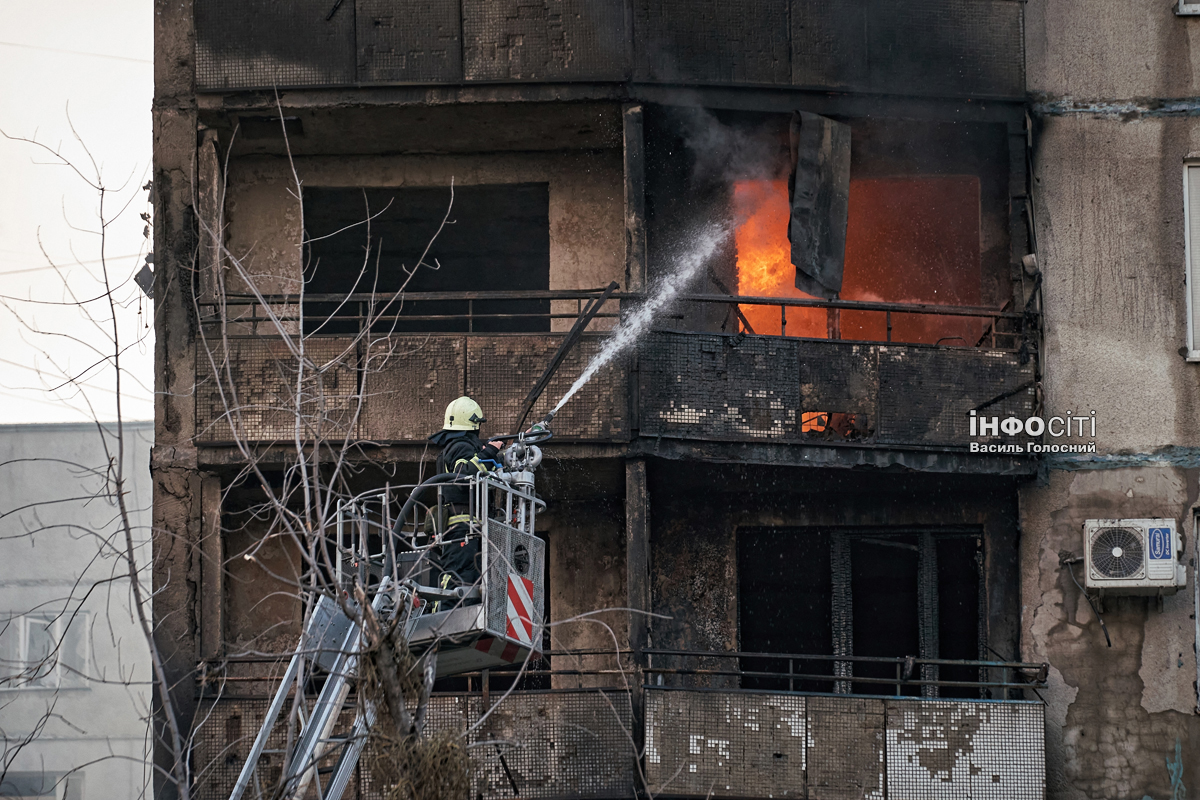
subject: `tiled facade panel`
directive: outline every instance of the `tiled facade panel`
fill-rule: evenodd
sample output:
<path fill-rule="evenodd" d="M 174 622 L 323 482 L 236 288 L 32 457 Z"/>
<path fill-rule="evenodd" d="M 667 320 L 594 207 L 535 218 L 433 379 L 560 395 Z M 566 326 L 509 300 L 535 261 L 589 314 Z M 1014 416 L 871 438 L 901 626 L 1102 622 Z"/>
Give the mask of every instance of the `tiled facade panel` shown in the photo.
<path fill-rule="evenodd" d="M 452 82 L 462 78 L 462 47 L 460 29 L 459 4 L 454 0 L 425 0 L 400 4 L 390 0 L 357 0 L 356 12 L 357 77 L 359 81 L 371 83 L 404 82 Z"/>
<path fill-rule="evenodd" d="M 799 342 L 778 338 L 664 333 L 650 336 L 639 351 L 640 407 L 641 434 L 739 441 L 765 441 L 796 440 L 799 436 L 799 383 L 797 373 Z"/>
<path fill-rule="evenodd" d="M 295 0 L 286 4 L 268 0 L 202 0 L 193 6 L 196 31 L 196 85 L 203 90 L 214 90 L 300 86 L 340 86 L 353 84 L 356 79 L 355 56 L 355 16 L 353 3 L 342 2 L 336 13 L 329 15 L 335 0 Z"/>
<path fill-rule="evenodd" d="M 760 84 L 787 84 L 789 80 L 788 45 L 788 0 L 701 0 L 638 0 L 634 4 L 635 30 L 635 78 L 642 81 Z"/>
<path fill-rule="evenodd" d="M 446 406 L 462 394 L 465 374 L 465 346 L 461 337 L 393 336 L 372 340 L 364 376 L 364 394 L 366 398 L 363 426 L 364 438 L 377 441 L 396 440 L 421 440 L 441 429 Z"/>
<path fill-rule="evenodd" d="M 659 794 L 725 797 L 806 797 L 812 800 L 855 798 L 946 800 L 1042 800 L 1045 790 L 1044 713 L 1042 703 L 930 700 L 710 691 L 684 691 L 648 688 L 646 692 L 646 772 L 651 785 Z"/>
<path fill-rule="evenodd" d="M 593 80 L 618 81 L 627 78 L 625 3 L 614 0 L 467 0 L 463 3 L 464 65 L 463 71 L 467 80 Z"/>
<path fill-rule="evenodd" d="M 702 85 L 789 86 L 941 96 L 990 96 L 1019 99 L 1024 97 L 1023 4 L 1012 0 L 924 0 L 900 4 L 883 1 L 826 3 L 810 0 L 637 0 L 629 7 L 615 0 L 466 0 L 461 3 L 433 0 L 404 5 L 384 0 L 302 0 L 287 4 L 260 1 L 196 0 L 197 86 L 201 91 L 410 83 L 452 84 L 464 81 L 557 81 L 681 83 Z"/>
<path fill-rule="evenodd" d="M 805 705 L 807 698 L 801 696 L 696 692 L 646 691 L 646 771 L 651 788 L 656 794 L 739 797 L 805 797 L 804 785 L 806 720 Z"/>
<path fill-rule="evenodd" d="M 940 350 L 889 345 L 879 347 L 879 441 L 889 443 L 918 443 L 960 445 L 970 442 L 969 411 L 987 405 L 979 413 L 1003 418 L 1011 415 L 1022 419 L 1033 414 L 1035 365 L 1031 359 L 1023 365 L 1019 354 L 966 349 Z"/>
<path fill-rule="evenodd" d="M 866 91 L 955 95 L 965 93 L 1011 97 L 1020 93 L 1024 84 L 1022 3 L 984 0 L 921 0 L 899 4 L 882 0 L 853 3 L 830 3 L 819 0 L 793 0 L 791 18 L 791 82 L 796 86 L 837 87 Z"/>
<path fill-rule="evenodd" d="M 345 338 L 306 339 L 302 356 L 297 355 L 294 344 L 278 338 L 255 337 L 197 343 L 196 407 L 197 439 L 202 442 L 257 441 L 293 441 L 299 432 L 300 439 L 336 440 L 359 437 L 358 353 L 354 342 Z"/>
<path fill-rule="evenodd" d="M 487 430 L 497 434 L 516 431 L 519 409 L 529 391 L 534 387 L 563 340 L 561 335 L 477 337 L 466 338 L 467 360 L 466 393 L 480 401 L 487 416 Z M 554 420 L 554 433 L 564 438 L 584 440 L 623 440 L 628 438 L 627 361 L 619 357 L 598 371 L 561 410 Z M 526 426 L 543 418 L 566 393 L 601 347 L 602 337 L 585 336 L 572 348 L 526 418 Z"/>
<path fill-rule="evenodd" d="M 635 778 L 634 759 L 628 733 L 632 726 L 632 713 L 628 695 L 617 691 L 605 693 L 584 691 L 550 694 L 521 691 L 500 701 L 496 694 L 489 701 L 497 707 L 479 724 L 487 709 L 481 696 L 435 696 L 430 699 L 426 725 L 429 732 L 452 730 L 465 734 L 472 759 L 472 798 L 499 800 L 516 796 L 532 798 L 600 798 L 633 796 Z M 265 718 L 268 700 L 219 701 L 204 715 L 195 735 L 194 757 L 199 777 L 194 795 L 201 800 L 227 800 L 248 751 Z M 369 744 L 344 797 L 348 800 L 376 800 L 387 796 L 373 781 L 369 765 L 374 757 Z M 280 775 L 280 755 L 269 753 L 260 761 L 258 783 L 268 790 Z M 286 721 L 280 720 L 267 743 L 268 750 L 282 750 L 287 736 Z M 353 708 L 343 712 L 334 731 L 346 731 L 353 723 Z"/>

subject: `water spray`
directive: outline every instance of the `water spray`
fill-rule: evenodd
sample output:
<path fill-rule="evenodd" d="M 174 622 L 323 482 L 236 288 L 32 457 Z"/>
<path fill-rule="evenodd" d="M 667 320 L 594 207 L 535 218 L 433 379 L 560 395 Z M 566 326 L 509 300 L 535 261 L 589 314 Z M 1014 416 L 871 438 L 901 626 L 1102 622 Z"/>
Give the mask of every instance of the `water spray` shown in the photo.
<path fill-rule="evenodd" d="M 634 346 L 658 316 L 695 278 L 729 232 L 726 226 L 713 224 L 694 237 L 691 249 L 676 258 L 674 269 L 659 279 L 651 288 L 645 301 L 620 322 L 584 370 L 540 424 L 547 426 L 561 408 L 603 367 L 609 363 L 619 354 Z"/>

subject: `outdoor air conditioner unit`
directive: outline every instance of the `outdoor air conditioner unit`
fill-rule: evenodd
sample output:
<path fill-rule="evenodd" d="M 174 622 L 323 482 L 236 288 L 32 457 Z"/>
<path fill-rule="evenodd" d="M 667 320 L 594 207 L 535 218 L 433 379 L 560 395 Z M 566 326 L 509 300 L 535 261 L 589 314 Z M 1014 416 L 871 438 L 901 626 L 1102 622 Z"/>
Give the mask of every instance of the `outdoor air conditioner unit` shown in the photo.
<path fill-rule="evenodd" d="M 1099 519 L 1084 521 L 1085 565 L 1086 588 L 1100 590 L 1101 594 L 1122 595 L 1171 595 L 1186 585 L 1186 570 L 1180 562 L 1183 554 L 1183 544 L 1175 519 Z"/>

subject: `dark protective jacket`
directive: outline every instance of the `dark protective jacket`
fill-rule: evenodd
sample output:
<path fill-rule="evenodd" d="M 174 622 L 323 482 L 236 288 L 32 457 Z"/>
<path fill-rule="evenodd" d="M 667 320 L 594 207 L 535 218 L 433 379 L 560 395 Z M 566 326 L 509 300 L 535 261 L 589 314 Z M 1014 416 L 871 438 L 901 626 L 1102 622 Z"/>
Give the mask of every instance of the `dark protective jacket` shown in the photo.
<path fill-rule="evenodd" d="M 498 449 L 482 442 L 475 431 L 456 431 L 442 430 L 428 438 L 432 443 L 442 448 L 437 457 L 436 464 L 437 473 L 455 473 L 468 477 L 477 473 L 490 471 L 498 465 Z M 465 486 L 445 486 L 442 490 L 443 502 L 455 506 L 461 506 L 464 512 L 469 502 L 469 489 Z"/>

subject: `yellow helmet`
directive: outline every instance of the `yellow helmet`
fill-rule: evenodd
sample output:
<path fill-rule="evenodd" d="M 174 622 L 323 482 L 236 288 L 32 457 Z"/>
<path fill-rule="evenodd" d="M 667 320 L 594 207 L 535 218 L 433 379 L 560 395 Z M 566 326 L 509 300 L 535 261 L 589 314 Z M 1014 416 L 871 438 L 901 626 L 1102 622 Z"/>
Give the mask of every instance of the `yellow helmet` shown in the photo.
<path fill-rule="evenodd" d="M 486 421 L 481 408 L 475 401 L 465 395 L 451 402 L 445 410 L 444 425 L 444 430 L 479 430 L 480 424 Z"/>

